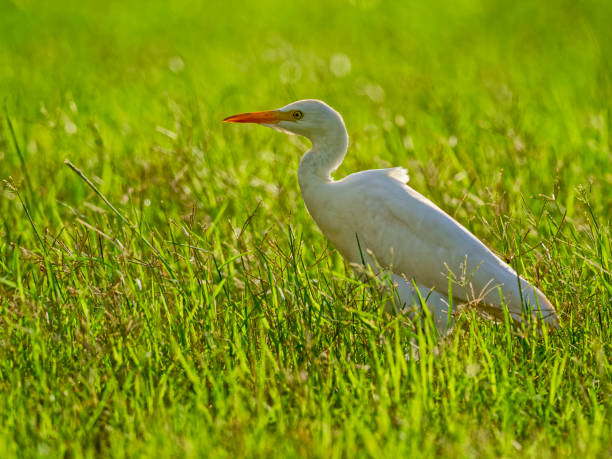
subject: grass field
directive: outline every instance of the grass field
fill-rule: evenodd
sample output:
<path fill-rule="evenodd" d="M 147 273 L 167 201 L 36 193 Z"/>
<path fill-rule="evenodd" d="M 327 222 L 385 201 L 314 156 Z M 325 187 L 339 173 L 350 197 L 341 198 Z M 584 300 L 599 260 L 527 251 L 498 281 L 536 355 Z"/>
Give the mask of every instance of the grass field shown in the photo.
<path fill-rule="evenodd" d="M 257 456 L 449 456 L 610 457 L 612 453 L 612 165 L 612 3 L 605 0 L 536 2 L 462 0 L 455 2 L 312 1 L 202 2 L 0 0 L 0 316 L 0 456 L 102 457 Z M 363 169 L 404 165 L 410 172 L 410 185 L 435 201 L 545 292 L 561 314 L 562 329 L 539 337 L 506 323 L 493 324 L 465 308 L 454 333 L 440 342 L 405 318 L 382 310 L 387 293 L 374 282 L 361 283 L 316 227 L 302 204 L 296 177 L 297 163 L 308 142 L 257 127 L 223 125 L 219 120 L 237 112 L 276 108 L 301 98 L 321 98 L 343 114 L 351 137 L 349 152 L 336 177 Z M 67 158 L 83 177 L 64 163 Z"/>

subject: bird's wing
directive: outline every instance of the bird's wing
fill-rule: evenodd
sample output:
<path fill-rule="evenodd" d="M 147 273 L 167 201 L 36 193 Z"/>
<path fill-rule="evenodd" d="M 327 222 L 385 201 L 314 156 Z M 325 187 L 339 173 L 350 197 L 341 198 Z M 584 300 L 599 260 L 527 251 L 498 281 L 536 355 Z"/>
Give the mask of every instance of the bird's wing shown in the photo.
<path fill-rule="evenodd" d="M 542 310 L 554 310 L 544 295 L 536 288 L 518 276 L 516 272 L 459 223 L 429 200 L 405 184 L 408 177 L 403 168 L 392 168 L 366 171 L 351 175 L 338 182 L 345 190 L 345 202 L 350 195 L 353 200 L 352 224 L 366 247 L 371 250 L 380 263 L 391 266 L 394 271 L 405 275 L 422 285 L 436 288 L 440 292 L 448 294 L 448 283 L 450 271 L 454 279 L 453 296 L 468 301 L 476 298 L 496 307 L 501 307 L 500 289 L 512 315 L 519 318 L 525 301 L 535 307 L 538 302 Z"/>

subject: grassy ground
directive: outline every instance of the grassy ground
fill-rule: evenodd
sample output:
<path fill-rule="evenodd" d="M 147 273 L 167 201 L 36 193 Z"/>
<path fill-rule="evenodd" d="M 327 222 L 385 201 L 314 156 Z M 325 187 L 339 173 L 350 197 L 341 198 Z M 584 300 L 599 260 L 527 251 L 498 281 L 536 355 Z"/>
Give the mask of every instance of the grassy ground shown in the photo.
<path fill-rule="evenodd" d="M 500 2 L 475 0 L 414 2 L 350 1 L 165 2 L 0 0 L 0 180 L 0 315 L 0 456 L 297 456 L 458 456 L 609 457 L 612 453 L 612 250 L 611 246 L 612 8 L 609 1 Z M 437 202 L 541 288 L 561 312 L 562 330 L 539 338 L 463 311 L 454 333 L 440 344 L 402 318 L 382 311 L 385 292 L 372 283 L 361 284 L 313 224 L 301 201 L 295 170 L 307 142 L 260 128 L 222 125 L 221 118 L 237 112 L 278 107 L 299 98 L 322 98 L 344 114 L 352 140 L 349 153 L 337 176 L 363 169 L 400 165 L 409 168 L 412 186 Z M 112 204 L 105 203 L 80 176 L 63 163 L 68 158 Z M 413 358 L 413 342 L 419 346 L 420 359 Z"/>

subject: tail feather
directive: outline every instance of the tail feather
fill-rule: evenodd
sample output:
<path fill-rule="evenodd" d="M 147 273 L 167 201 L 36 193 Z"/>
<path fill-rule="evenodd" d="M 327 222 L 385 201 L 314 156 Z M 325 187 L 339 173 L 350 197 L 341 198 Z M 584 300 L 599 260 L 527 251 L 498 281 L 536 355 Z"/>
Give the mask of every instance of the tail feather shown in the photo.
<path fill-rule="evenodd" d="M 511 317 L 519 323 L 527 313 L 537 320 L 547 323 L 550 327 L 559 328 L 559 318 L 553 305 L 539 289 L 524 279 L 519 277 L 518 283 L 515 275 L 513 282 L 509 282 L 511 285 L 506 284 L 501 286 L 503 298 L 498 297 L 497 301 L 485 301 L 500 309 L 505 304 Z M 493 297 L 489 296 L 488 300 Z"/>

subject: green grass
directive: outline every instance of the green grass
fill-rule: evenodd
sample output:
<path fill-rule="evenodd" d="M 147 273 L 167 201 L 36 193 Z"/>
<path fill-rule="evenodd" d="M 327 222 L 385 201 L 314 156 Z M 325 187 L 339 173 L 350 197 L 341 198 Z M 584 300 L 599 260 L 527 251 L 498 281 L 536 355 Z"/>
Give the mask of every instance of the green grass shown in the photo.
<path fill-rule="evenodd" d="M 475 0 L 414 2 L 350 1 L 165 2 L 0 0 L 0 179 L 6 180 L 0 187 L 0 456 L 298 456 L 454 456 L 609 457 L 612 453 L 612 251 L 610 225 L 612 214 L 612 4 L 607 1 L 500 2 Z M 295 170 L 307 142 L 257 127 L 223 125 L 220 120 L 233 113 L 279 107 L 299 98 L 321 98 L 343 113 L 351 138 L 349 153 L 337 176 L 363 169 L 403 165 L 409 170 L 412 186 L 442 206 L 545 292 L 561 313 L 561 330 L 538 337 L 509 325 L 491 323 L 465 309 L 453 334 L 439 343 L 404 317 L 383 312 L 386 293 L 373 282 L 362 284 L 317 229 L 301 202 Z M 113 211 L 64 161 L 68 158 L 118 211 Z"/>

